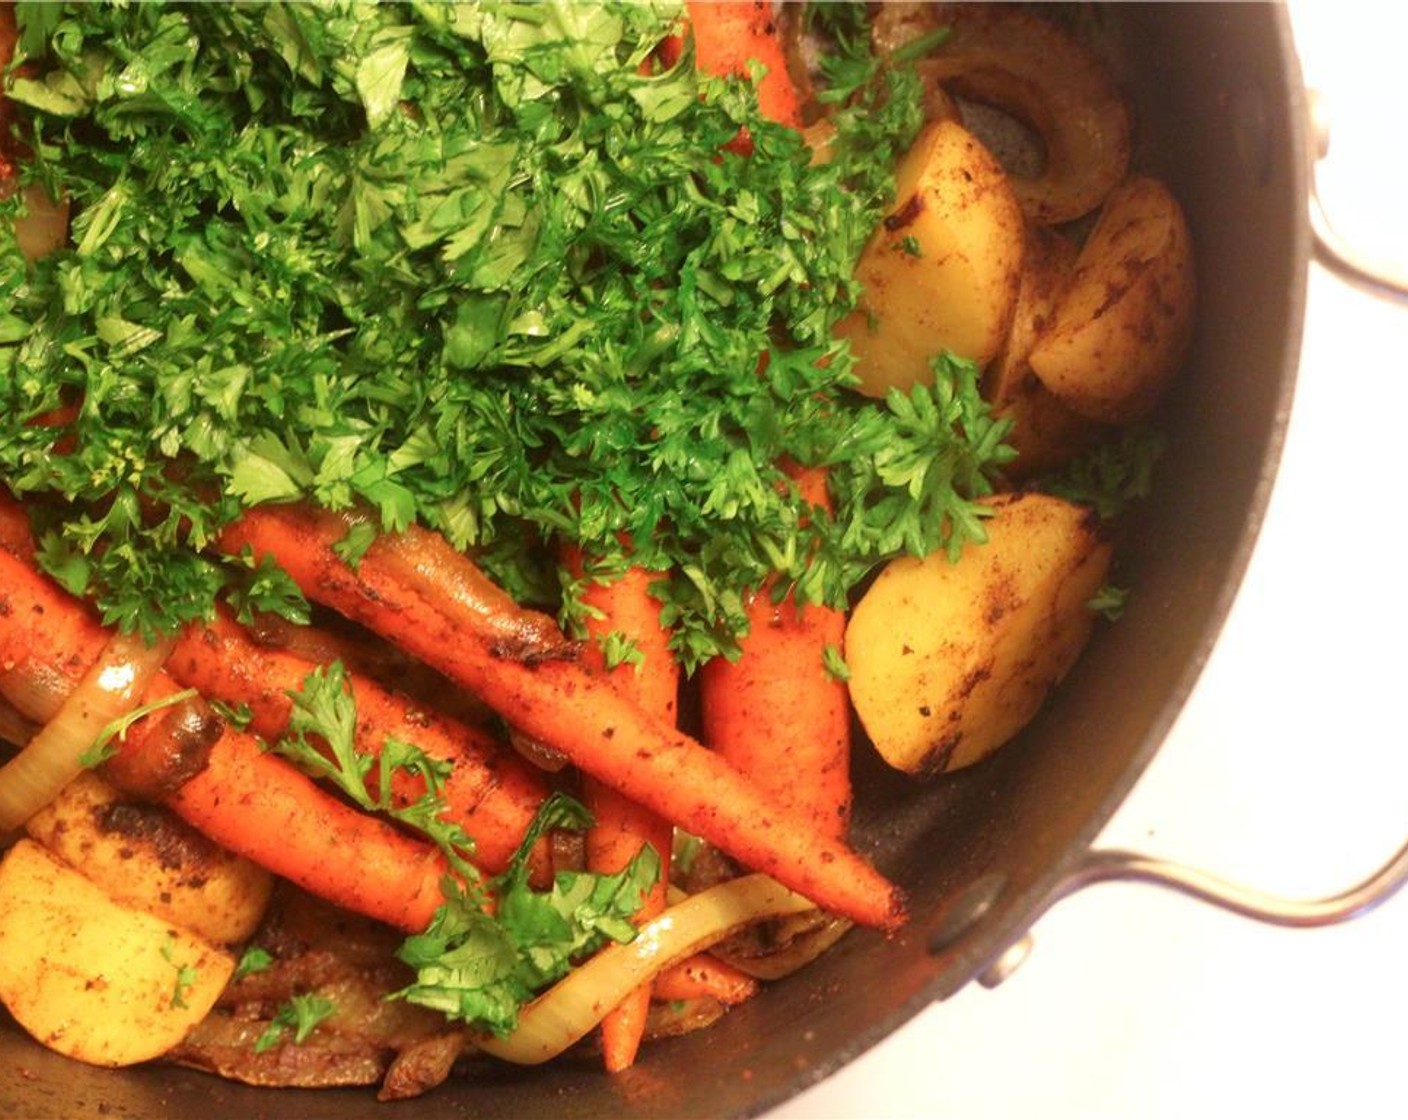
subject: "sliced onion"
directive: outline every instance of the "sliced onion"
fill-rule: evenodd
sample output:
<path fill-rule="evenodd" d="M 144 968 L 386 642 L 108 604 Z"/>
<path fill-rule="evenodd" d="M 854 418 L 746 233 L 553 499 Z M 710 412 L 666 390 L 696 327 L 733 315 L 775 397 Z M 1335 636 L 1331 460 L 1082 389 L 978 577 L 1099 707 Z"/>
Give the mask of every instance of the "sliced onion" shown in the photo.
<path fill-rule="evenodd" d="M 0 741 L 18 746 L 27 743 L 36 731 L 36 726 L 8 702 L 0 700 Z"/>
<path fill-rule="evenodd" d="M 523 1010 L 516 1030 L 507 1038 L 477 1037 L 474 1045 L 490 1055 L 519 1064 L 539 1064 L 557 1056 L 588 1034 L 605 1015 L 637 987 L 652 980 L 663 969 L 710 946 L 748 924 L 815 909 L 815 904 L 762 874 L 750 874 L 701 891 L 642 926 L 631 943 L 611 945 L 580 966 Z"/>
<path fill-rule="evenodd" d="M 105 728 L 136 707 L 154 673 L 161 668 L 169 651 L 169 642 L 149 647 L 139 635 L 117 635 L 107 643 L 101 655 L 60 706 L 56 714 L 15 758 L 0 769 L 0 831 L 17 828 L 48 803 L 84 768 L 83 757 Z"/>
<path fill-rule="evenodd" d="M 749 951 L 746 946 L 718 946 L 713 950 L 716 958 L 758 980 L 776 980 L 804 968 L 826 952 L 852 928 L 853 923 L 849 920 L 817 910 L 810 914 L 795 916 L 778 923 L 777 944 L 760 951 Z"/>
<path fill-rule="evenodd" d="M 32 656 L 25 656 L 10 669 L 0 675 L 0 695 L 25 717 L 38 723 L 46 723 L 54 717 L 74 687 L 74 682 L 52 666 Z"/>

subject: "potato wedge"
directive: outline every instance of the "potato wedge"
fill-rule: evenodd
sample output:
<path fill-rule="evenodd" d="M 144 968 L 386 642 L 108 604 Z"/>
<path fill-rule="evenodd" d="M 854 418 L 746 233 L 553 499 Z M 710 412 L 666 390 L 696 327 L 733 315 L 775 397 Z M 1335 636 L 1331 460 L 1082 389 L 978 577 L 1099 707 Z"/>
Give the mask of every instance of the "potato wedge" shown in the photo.
<path fill-rule="evenodd" d="M 30 819 L 25 828 L 31 837 L 102 886 L 111 898 L 191 931 L 216 944 L 233 944 L 249 937 L 262 918 L 272 886 L 272 876 L 261 867 L 225 851 L 163 808 L 131 802 L 90 771 L 73 780 L 54 801 Z"/>
<path fill-rule="evenodd" d="M 1072 277 L 1078 250 L 1073 240 L 1046 227 L 1030 223 L 1018 297 L 1010 329 L 1002 347 L 985 372 L 982 392 L 993 408 L 994 415 L 1010 420 L 1013 426 L 1006 440 L 1017 452 L 1017 458 L 1003 469 L 1008 479 L 1017 482 L 1061 467 L 1093 447 L 1109 429 L 1072 411 L 1042 384 L 1032 371 L 1028 359 L 1033 344 L 1053 318 L 1058 303 Z"/>
<path fill-rule="evenodd" d="M 944 350 L 984 364 L 997 352 L 1008 330 L 1016 300 L 1024 245 L 1023 217 L 1002 168 L 981 143 L 957 123 L 947 120 L 928 125 L 897 168 L 896 205 L 864 248 L 855 273 L 864 287 L 859 309 L 839 324 L 835 333 L 850 340 L 862 392 L 881 397 L 892 387 L 904 390 L 933 381 L 930 360 Z"/>
<path fill-rule="evenodd" d="M 235 958 L 192 934 L 151 915 L 117 904 L 99 887 L 32 840 L 21 839 L 0 862 L 0 998 L 15 1020 L 39 1042 L 66 1056 L 101 1066 L 122 1066 L 155 1058 L 174 1046 L 208 1012 L 233 973 Z"/>
<path fill-rule="evenodd" d="M 1023 493 L 992 498 L 986 544 L 968 546 L 954 563 L 941 552 L 922 559 L 903 558 L 889 563 L 852 612 L 844 641 L 853 706 L 878 751 L 892 766 L 910 773 L 931 774 L 970 765 L 1012 737 L 1036 713 L 1051 687 L 1065 675 L 1088 639 L 1095 617 L 1086 604 L 1105 581 L 1112 549 L 1088 509 L 1045 494 Z"/>
<path fill-rule="evenodd" d="M 1112 193 L 1077 260 L 1075 273 L 1048 327 L 1039 335 L 1027 359 L 1045 386 L 1073 410 L 1095 420 L 1116 424 L 1137 420 L 1152 410 L 1167 382 L 1184 360 L 1192 335 L 1196 290 L 1192 241 L 1181 207 L 1164 185 L 1151 178 L 1135 178 Z"/>

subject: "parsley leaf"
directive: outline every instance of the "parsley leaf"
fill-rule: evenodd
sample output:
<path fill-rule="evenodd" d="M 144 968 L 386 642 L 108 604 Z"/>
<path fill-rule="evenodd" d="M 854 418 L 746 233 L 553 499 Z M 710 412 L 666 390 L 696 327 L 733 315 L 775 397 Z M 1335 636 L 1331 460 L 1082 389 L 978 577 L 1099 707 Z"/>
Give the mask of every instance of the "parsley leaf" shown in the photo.
<path fill-rule="evenodd" d="M 262 1053 L 281 1043 L 288 1030 L 294 1031 L 293 1044 L 300 1045 L 306 1041 L 316 1026 L 336 1012 L 336 1005 L 326 998 L 313 993 L 294 995 L 288 1000 L 280 1004 L 271 1020 L 254 1044 L 254 1053 Z"/>
<path fill-rule="evenodd" d="M 444 817 L 443 785 L 452 768 L 449 762 L 431 758 L 415 745 L 388 737 L 376 757 L 358 749 L 355 740 L 357 709 L 340 660 L 311 670 L 300 689 L 289 693 L 292 707 L 285 735 L 269 748 L 289 759 L 311 776 L 329 781 L 362 809 L 388 816 L 426 836 L 445 854 L 452 868 L 469 882 L 477 882 L 479 876 L 469 862 L 474 850 L 473 840 L 462 827 Z M 394 777 L 399 773 L 418 779 L 423 791 L 416 800 L 402 804 L 393 799 Z"/>
<path fill-rule="evenodd" d="M 554 794 L 543 806 L 508 869 L 489 885 L 499 902 L 493 918 L 453 885 L 425 933 L 407 938 L 397 955 L 418 974 L 415 982 L 395 995 L 504 1037 L 517 1023 L 518 1009 L 538 991 L 565 975 L 573 963 L 610 941 L 627 942 L 636 935 L 631 920 L 659 873 L 660 856 L 648 846 L 618 875 L 559 871 L 550 890 L 534 891 L 528 883 L 527 857 L 543 832 L 553 828 L 583 828 L 591 819 L 580 805 L 561 794 Z"/>

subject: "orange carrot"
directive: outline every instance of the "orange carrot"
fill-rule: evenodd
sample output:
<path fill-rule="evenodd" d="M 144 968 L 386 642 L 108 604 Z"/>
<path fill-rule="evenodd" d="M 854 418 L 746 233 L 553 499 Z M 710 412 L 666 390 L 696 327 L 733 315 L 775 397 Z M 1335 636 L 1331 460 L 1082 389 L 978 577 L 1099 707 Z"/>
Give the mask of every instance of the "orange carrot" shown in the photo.
<path fill-rule="evenodd" d="M 439 885 L 448 868 L 438 849 L 410 838 L 380 819 L 359 812 L 326 792 L 284 760 L 264 752 L 253 737 L 228 727 L 211 748 L 206 767 L 167 799 L 168 807 L 211 839 L 340 906 L 411 931 L 423 931 L 442 899 Z M 70 690 L 101 652 L 109 636 L 83 606 L 18 557 L 0 549 L 0 666 L 38 667 Z M 149 717 L 132 725 L 118 753 L 140 752 L 160 721 Z M 167 674 L 158 672 L 142 701 L 146 704 L 170 695 L 179 688 Z"/>
<path fill-rule="evenodd" d="M 760 989 L 759 981 L 709 954 L 699 953 L 665 970 L 655 978 L 652 993 L 654 999 L 661 1001 L 712 998 L 728 1006 L 737 1005 L 752 997 Z"/>
<path fill-rule="evenodd" d="M 414 744 L 432 758 L 453 764 L 443 787 L 447 818 L 462 826 L 476 842 L 475 864 L 494 874 L 506 868 L 546 795 L 544 784 L 518 757 L 499 747 L 485 732 L 433 712 L 349 669 L 345 676 L 357 707 L 356 746 L 363 753 L 378 756 L 387 737 Z M 251 730 L 270 741 L 285 733 L 292 708 L 291 692 L 299 690 L 314 665 L 292 653 L 259 645 L 229 616 L 221 612 L 211 624 L 189 628 L 174 647 L 165 667 L 177 680 L 209 697 L 233 705 L 246 704 L 253 715 Z M 406 805 L 424 795 L 424 784 L 407 774 L 398 774 L 393 795 L 396 804 Z M 550 874 L 547 838 L 542 839 L 532 865 L 540 882 Z"/>
<path fill-rule="evenodd" d="M 343 908 L 371 917 L 409 932 L 424 931 L 443 899 L 440 885 L 448 870 L 444 857 L 431 845 L 412 839 L 380 819 L 362 813 L 331 796 L 281 758 L 266 753 L 252 736 L 230 729 L 213 746 L 207 767 L 166 800 L 167 805 L 187 822 L 218 843 Z"/>
<path fill-rule="evenodd" d="M 31 527 L 21 505 L 0 487 L 0 547 L 23 557 L 33 555 L 35 543 Z"/>
<path fill-rule="evenodd" d="M 678 699 L 679 669 L 669 645 L 669 633 L 660 622 L 660 605 L 649 590 L 655 574 L 633 566 L 610 583 L 590 582 L 584 589 L 581 600 L 596 613 L 585 622 L 591 639 L 583 650 L 583 662 L 607 676 L 617 689 L 664 723 L 675 724 Z M 594 872 L 615 873 L 625 868 L 648 843 L 661 859 L 661 874 L 636 915 L 638 924 L 655 917 L 665 909 L 673 829 L 670 822 L 596 780 L 586 778 L 583 787 L 584 800 L 595 821 L 586 838 L 587 867 Z M 609 1072 L 621 1072 L 633 1065 L 648 1019 L 651 985 L 643 985 L 602 1019 L 601 1033 L 604 1064 Z M 615 631 L 631 641 L 640 663 L 622 663 L 609 670 L 600 641 Z M 569 570 L 580 578 L 586 577 L 583 556 L 578 548 L 565 548 L 563 557 Z"/>
<path fill-rule="evenodd" d="M 893 931 L 906 920 L 903 893 L 845 844 L 815 833 L 805 818 L 780 810 L 719 756 L 625 698 L 600 675 L 572 660 L 518 661 L 450 624 L 432 603 L 385 574 L 369 552 L 354 571 L 333 551 L 338 536 L 299 507 L 269 505 L 250 510 L 222 534 L 221 547 L 235 554 L 247 549 L 257 558 L 267 557 L 282 566 L 308 597 L 341 612 L 418 657 L 477 694 L 521 730 L 563 753 L 580 769 L 719 848 L 752 869 L 768 874 L 827 910 L 869 926 Z"/>
<path fill-rule="evenodd" d="M 715 657 L 699 669 L 702 739 L 759 786 L 773 801 L 804 817 L 818 833 L 840 840 L 848 833 L 851 801 L 850 764 L 851 720 L 847 688 L 823 664 L 827 647 L 841 648 L 845 624 L 844 613 L 818 604 L 799 609 L 790 592 L 775 604 L 766 586 L 748 603 L 749 631 L 741 640 L 741 656 L 735 661 Z M 828 503 L 824 472 L 817 470 L 796 470 L 801 500 L 824 509 Z"/>
<path fill-rule="evenodd" d="M 851 730 L 849 701 L 845 686 L 824 667 L 823 658 L 828 646 L 840 649 L 846 620 L 841 612 L 820 605 L 799 610 L 790 592 L 776 604 L 767 586 L 748 603 L 749 632 L 742 640 L 739 660 L 714 659 L 701 668 L 699 678 L 703 738 L 778 803 L 806 817 L 821 834 L 840 840 L 848 833 L 851 798 L 849 773 Z M 790 76 L 768 3 L 689 3 L 699 67 L 713 74 L 747 73 L 746 60 L 754 57 L 769 67 L 759 91 L 762 113 L 781 124 L 801 127 L 800 96 Z M 815 469 L 792 469 L 803 503 L 829 509 L 825 473 Z"/>
<path fill-rule="evenodd" d="M 701 70 L 716 77 L 749 76 L 751 62 L 760 63 L 767 71 L 758 86 L 759 107 L 764 117 L 780 123 L 800 128 L 802 121 L 800 97 L 788 70 L 786 57 L 775 25 L 772 6 L 767 0 L 687 0 L 686 9 L 695 47 L 697 67 Z M 666 62 L 672 61 L 673 48 L 667 47 L 664 53 Z"/>

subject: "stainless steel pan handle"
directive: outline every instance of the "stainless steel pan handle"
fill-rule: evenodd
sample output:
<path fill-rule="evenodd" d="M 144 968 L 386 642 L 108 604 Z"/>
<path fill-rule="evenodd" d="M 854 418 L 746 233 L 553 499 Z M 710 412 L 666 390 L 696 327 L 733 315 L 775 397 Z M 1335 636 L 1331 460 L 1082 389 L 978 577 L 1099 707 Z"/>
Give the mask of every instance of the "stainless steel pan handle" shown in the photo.
<path fill-rule="evenodd" d="M 1337 274 L 1381 294 L 1408 300 L 1408 264 L 1380 259 L 1367 249 L 1344 238 L 1336 229 L 1317 183 L 1316 176 L 1312 172 L 1309 196 L 1309 222 L 1314 241 L 1316 260 Z M 1330 150 L 1331 123 L 1326 98 L 1312 89 L 1309 93 L 1310 129 L 1316 162 L 1323 160 Z"/>
<path fill-rule="evenodd" d="M 1270 894 L 1180 863 L 1124 849 L 1097 849 L 1087 852 L 1057 884 L 1039 909 L 1037 919 L 1062 899 L 1090 885 L 1112 881 L 1145 883 L 1169 889 L 1247 918 L 1281 927 L 1308 928 L 1334 925 L 1365 914 L 1397 892 L 1408 879 L 1408 846 L 1407 842 L 1389 860 L 1366 878 L 1340 893 L 1316 898 L 1291 898 Z M 1408 264 L 1381 259 L 1338 234 L 1312 173 L 1308 210 L 1317 261 L 1338 275 L 1379 295 L 1408 300 Z M 1033 945 L 1030 931 L 1006 947 L 976 977 L 986 988 L 1001 984 L 1025 960 Z M 1329 153 L 1330 123 L 1325 98 L 1310 90 L 1311 131 L 1317 163 Z M 985 890 L 971 895 L 981 905 L 958 909 L 962 917 L 974 922 L 990 901 Z M 942 934 L 935 940 L 935 950 L 942 949 L 949 939 Z M 950 927 L 955 936 L 962 931 L 962 919 Z"/>
<path fill-rule="evenodd" d="M 1170 889 L 1250 919 L 1284 927 L 1305 928 L 1328 926 L 1363 915 L 1395 894 L 1408 879 L 1408 842 L 1388 861 L 1361 882 L 1338 894 L 1310 899 L 1297 899 L 1274 895 L 1226 880 L 1186 865 L 1127 850 L 1098 849 L 1088 852 L 1054 889 L 1035 917 L 1039 918 L 1056 903 L 1087 886 L 1112 881 L 1144 883 Z M 984 987 L 993 988 L 1008 978 L 1028 956 L 1034 943 L 1029 932 L 1003 950 L 976 977 Z"/>

